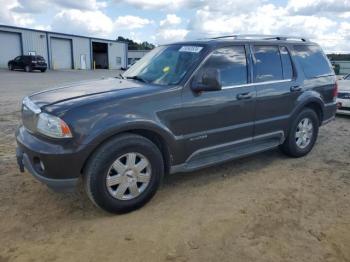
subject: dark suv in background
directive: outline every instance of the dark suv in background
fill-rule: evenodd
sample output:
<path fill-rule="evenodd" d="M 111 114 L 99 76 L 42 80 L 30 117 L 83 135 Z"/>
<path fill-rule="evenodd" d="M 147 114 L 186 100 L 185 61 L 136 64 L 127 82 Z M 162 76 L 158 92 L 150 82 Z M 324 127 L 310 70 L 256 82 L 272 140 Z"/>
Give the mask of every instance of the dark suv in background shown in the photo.
<path fill-rule="evenodd" d="M 83 178 L 87 194 L 96 205 L 110 212 L 127 212 L 144 205 L 156 192 L 164 174 L 191 171 L 278 147 L 289 156 L 300 157 L 308 154 L 315 144 L 320 126 L 332 120 L 335 116 L 337 91 L 336 77 L 327 58 L 318 45 L 305 39 L 278 37 L 229 36 L 199 41 L 183 42 L 157 47 L 140 60 L 120 77 L 81 83 L 34 94 L 23 99 L 22 114 L 23 125 L 17 131 L 17 158 L 21 171 L 25 168 L 40 181 L 57 190 L 72 190 L 77 184 L 79 177 Z"/>
<path fill-rule="evenodd" d="M 21 55 L 23 56 L 18 56 L 14 59 L 8 62 L 8 66 L 9 70 L 21 69 L 27 71 L 25 72 L 30 72 L 34 70 L 39 70 L 44 73 L 47 69 L 47 64 L 45 60 L 42 56 L 36 55 Z"/>

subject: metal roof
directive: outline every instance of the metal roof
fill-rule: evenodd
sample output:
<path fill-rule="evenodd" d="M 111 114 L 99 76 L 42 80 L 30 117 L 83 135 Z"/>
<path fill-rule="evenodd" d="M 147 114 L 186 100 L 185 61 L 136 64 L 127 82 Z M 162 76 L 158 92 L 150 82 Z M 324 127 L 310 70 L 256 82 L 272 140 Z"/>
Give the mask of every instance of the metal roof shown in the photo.
<path fill-rule="evenodd" d="M 37 29 L 26 28 L 22 27 L 0 24 L 0 27 L 4 27 L 6 28 L 24 30 L 38 32 L 46 33 L 51 34 L 56 34 L 64 36 L 75 37 L 85 38 L 93 40 L 97 40 L 113 42 L 128 43 L 125 41 L 115 40 L 100 38 L 96 37 L 92 37 L 80 35 L 63 33 L 58 32 L 41 30 Z"/>

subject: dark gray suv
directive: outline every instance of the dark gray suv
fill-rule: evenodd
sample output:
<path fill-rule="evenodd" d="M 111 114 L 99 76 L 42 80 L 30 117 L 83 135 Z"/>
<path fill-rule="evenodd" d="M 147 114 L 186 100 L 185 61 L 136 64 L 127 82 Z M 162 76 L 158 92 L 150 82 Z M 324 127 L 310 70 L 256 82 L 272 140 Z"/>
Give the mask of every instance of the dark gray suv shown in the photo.
<path fill-rule="evenodd" d="M 318 45 L 305 39 L 264 36 L 228 36 L 198 41 L 183 42 L 157 47 L 134 65 L 120 77 L 81 83 L 34 94 L 23 99 L 22 114 L 23 125 L 16 132 L 18 164 L 21 170 L 25 168 L 39 180 L 55 190 L 70 191 L 76 187 L 78 179 L 82 178 L 88 195 L 96 205 L 110 212 L 120 213 L 130 211 L 140 207 L 150 200 L 157 190 L 164 174 L 191 171 L 277 147 L 292 157 L 304 157 L 313 147 L 317 138 L 319 127 L 335 117 L 337 90 L 336 78 L 328 60 Z"/>

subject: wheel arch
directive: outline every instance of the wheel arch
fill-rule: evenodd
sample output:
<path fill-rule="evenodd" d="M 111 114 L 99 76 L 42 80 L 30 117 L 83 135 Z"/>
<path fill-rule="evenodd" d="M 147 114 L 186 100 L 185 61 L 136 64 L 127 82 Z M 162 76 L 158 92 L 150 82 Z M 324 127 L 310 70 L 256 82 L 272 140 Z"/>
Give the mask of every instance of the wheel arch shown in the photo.
<path fill-rule="evenodd" d="M 165 174 L 169 173 L 172 160 L 172 156 L 168 138 L 165 138 L 163 134 L 152 129 L 147 128 L 143 127 L 137 127 L 139 128 L 133 127 L 135 128 L 124 128 L 117 131 L 111 133 L 105 136 L 96 143 L 95 142 L 92 149 L 87 156 L 81 169 L 81 174 L 83 174 L 88 162 L 96 151 L 102 146 L 107 143 L 112 139 L 118 136 L 125 134 L 134 134 L 139 135 L 146 138 L 156 145 L 160 151 L 163 157 L 164 163 L 164 168 Z"/>
<path fill-rule="evenodd" d="M 306 97 L 302 97 L 299 102 L 298 105 L 294 111 L 292 115 L 292 119 L 294 119 L 303 109 L 308 108 L 314 110 L 318 117 L 319 121 L 319 125 L 321 125 L 323 120 L 324 114 L 324 103 L 322 99 L 319 95 L 318 93 L 316 94 L 308 94 L 308 96 Z"/>

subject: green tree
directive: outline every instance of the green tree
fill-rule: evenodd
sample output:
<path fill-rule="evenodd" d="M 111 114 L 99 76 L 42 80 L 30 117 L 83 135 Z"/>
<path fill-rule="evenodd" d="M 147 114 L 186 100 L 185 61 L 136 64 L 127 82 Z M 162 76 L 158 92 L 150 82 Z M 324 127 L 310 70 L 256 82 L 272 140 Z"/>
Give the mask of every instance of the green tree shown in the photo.
<path fill-rule="evenodd" d="M 141 43 L 134 42 L 133 40 L 127 38 L 121 37 L 123 36 L 118 36 L 117 40 L 119 41 L 123 41 L 128 43 L 128 50 L 150 50 L 154 48 L 155 46 L 155 45 L 146 41 Z"/>

